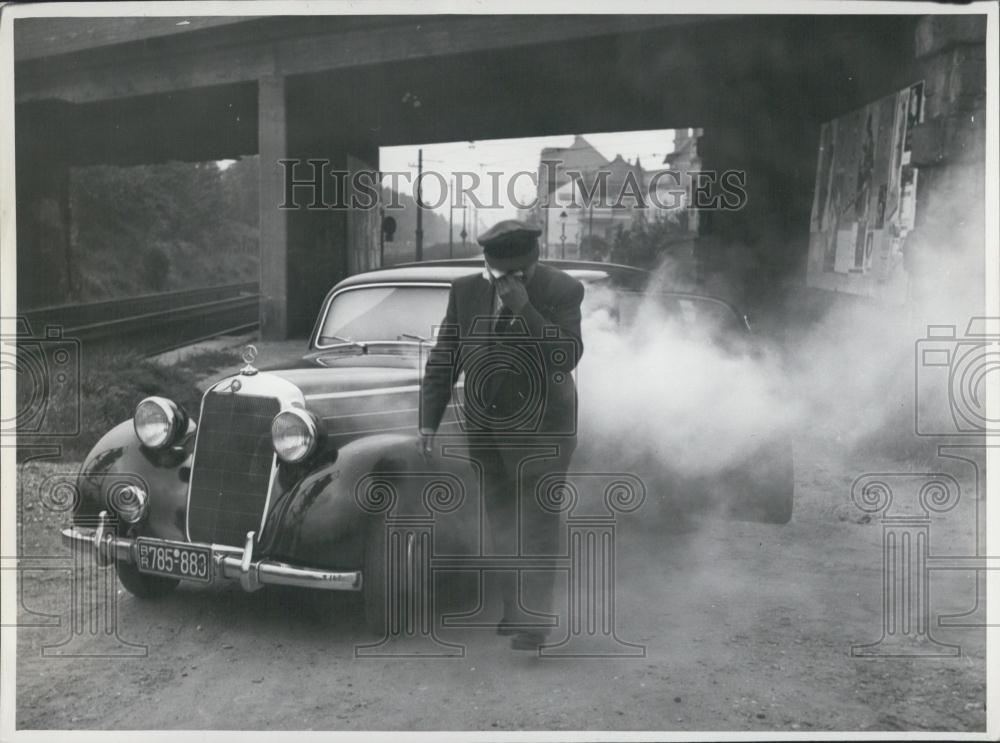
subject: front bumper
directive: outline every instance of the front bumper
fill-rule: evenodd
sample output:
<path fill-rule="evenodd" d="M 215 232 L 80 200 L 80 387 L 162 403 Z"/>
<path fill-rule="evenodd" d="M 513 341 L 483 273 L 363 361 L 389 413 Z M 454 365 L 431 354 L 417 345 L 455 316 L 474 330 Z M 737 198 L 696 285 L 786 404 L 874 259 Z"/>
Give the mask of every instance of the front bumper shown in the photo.
<path fill-rule="evenodd" d="M 200 545 L 212 548 L 213 574 L 216 579 L 237 580 L 245 591 L 254 591 L 266 585 L 280 585 L 325 590 L 358 591 L 362 588 L 362 573 L 358 571 L 332 571 L 321 569 L 298 567 L 274 561 L 253 559 L 254 531 L 247 534 L 244 549 L 215 545 Z M 85 547 L 89 545 L 93 550 L 99 565 L 108 565 L 113 560 L 137 565 L 137 546 L 134 539 L 118 536 L 109 527 L 109 522 L 106 512 L 101 512 L 96 528 L 91 529 L 72 526 L 62 529 L 62 542 L 68 546 Z"/>

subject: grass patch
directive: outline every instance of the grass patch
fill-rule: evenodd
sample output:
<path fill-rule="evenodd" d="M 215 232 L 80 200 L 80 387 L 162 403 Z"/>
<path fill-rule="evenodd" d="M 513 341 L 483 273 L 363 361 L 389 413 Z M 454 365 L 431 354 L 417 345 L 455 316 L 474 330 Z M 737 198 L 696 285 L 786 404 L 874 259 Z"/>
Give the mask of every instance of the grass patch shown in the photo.
<path fill-rule="evenodd" d="M 239 355 L 240 347 L 224 349 L 207 349 L 201 352 L 185 356 L 175 366 L 181 373 L 193 377 L 196 382 L 222 371 L 230 371 L 235 374 L 244 364 Z"/>
<path fill-rule="evenodd" d="M 38 391 L 18 380 L 18 411 L 35 411 L 31 418 L 19 416 L 19 460 L 31 448 L 56 444 L 61 446 L 63 459 L 80 460 L 109 429 L 131 417 L 138 402 L 146 396 L 156 395 L 172 399 L 193 415 L 197 414 L 201 397 L 197 384 L 199 380 L 223 368 L 234 366 L 233 353 L 212 350 L 190 355 L 175 365 L 165 365 L 154 362 L 133 351 L 110 350 L 86 355 L 80 362 L 79 375 L 64 385 L 51 387 L 43 399 L 39 399 Z M 39 414 L 40 403 L 44 403 L 44 410 Z"/>

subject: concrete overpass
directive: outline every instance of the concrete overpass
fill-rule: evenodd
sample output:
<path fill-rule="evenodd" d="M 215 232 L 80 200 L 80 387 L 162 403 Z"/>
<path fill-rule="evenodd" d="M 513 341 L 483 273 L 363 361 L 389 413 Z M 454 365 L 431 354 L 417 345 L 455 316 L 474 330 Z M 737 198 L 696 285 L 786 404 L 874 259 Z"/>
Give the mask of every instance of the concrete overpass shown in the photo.
<path fill-rule="evenodd" d="M 341 168 L 377 165 L 379 146 L 597 131 L 700 127 L 706 131 L 699 145 L 705 168 L 745 168 L 751 200 L 743 211 L 710 213 L 702 222 L 704 238 L 739 241 L 752 253 L 762 291 L 799 270 L 806 253 L 819 124 L 909 84 L 925 74 L 919 53 L 941 54 L 970 40 L 955 32 L 935 48 L 920 40 L 929 22 L 914 16 L 448 16 L 372 16 L 80 19 L 24 19 L 15 21 L 19 248 L 18 281 L 33 281 L 47 268 L 32 261 L 31 202 L 64 189 L 66 167 L 96 163 L 131 164 L 179 160 L 202 161 L 258 153 L 262 159 L 260 199 L 262 330 L 271 339 L 306 333 L 325 290 L 352 269 L 375 213 L 278 209 L 285 191 L 281 158 L 327 158 Z M 406 92 L 417 92 L 423 105 L 417 109 L 403 101 Z"/>

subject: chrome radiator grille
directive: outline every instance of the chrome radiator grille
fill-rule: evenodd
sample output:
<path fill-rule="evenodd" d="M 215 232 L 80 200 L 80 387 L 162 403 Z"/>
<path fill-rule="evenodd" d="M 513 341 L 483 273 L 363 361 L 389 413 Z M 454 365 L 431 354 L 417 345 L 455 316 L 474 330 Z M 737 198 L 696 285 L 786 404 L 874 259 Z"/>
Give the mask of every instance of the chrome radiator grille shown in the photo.
<path fill-rule="evenodd" d="M 259 531 L 266 503 L 274 458 L 270 432 L 271 421 L 280 410 L 280 402 L 275 398 L 236 394 L 228 392 L 210 392 L 205 397 L 199 422 L 188 506 L 188 532 L 191 540 L 242 547 L 247 531 Z"/>

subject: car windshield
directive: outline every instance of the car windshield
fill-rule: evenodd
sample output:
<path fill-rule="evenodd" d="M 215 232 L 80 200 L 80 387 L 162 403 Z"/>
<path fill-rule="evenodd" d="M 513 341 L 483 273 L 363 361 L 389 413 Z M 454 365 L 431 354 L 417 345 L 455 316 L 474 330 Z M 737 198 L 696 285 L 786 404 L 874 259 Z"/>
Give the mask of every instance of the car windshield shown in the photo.
<path fill-rule="evenodd" d="M 430 339 L 446 313 L 449 286 L 413 286 L 399 285 L 364 287 L 345 290 L 337 295 L 330 305 L 322 324 L 317 341 L 320 347 L 332 346 L 350 341 L 367 342 L 414 340 L 403 336 L 408 334 Z"/>

